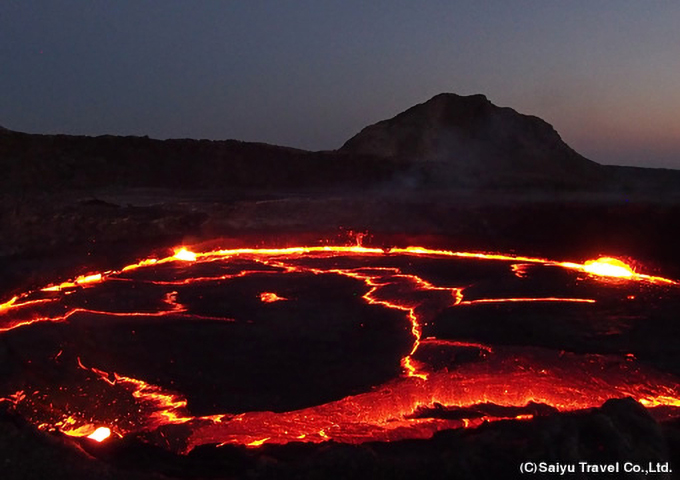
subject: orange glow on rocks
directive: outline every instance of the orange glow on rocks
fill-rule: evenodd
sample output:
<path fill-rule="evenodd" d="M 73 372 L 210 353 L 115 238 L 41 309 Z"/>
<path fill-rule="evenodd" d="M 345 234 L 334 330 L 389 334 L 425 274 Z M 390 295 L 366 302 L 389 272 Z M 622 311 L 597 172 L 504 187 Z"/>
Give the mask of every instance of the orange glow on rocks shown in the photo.
<path fill-rule="evenodd" d="M 269 441 L 269 437 L 266 438 L 255 440 L 246 444 L 247 446 L 252 447 L 257 447 L 263 445 L 268 439 Z"/>
<path fill-rule="evenodd" d="M 668 287 L 679 284 L 674 280 L 637 273 L 620 260 L 606 257 L 580 263 L 484 252 L 461 252 L 415 247 L 383 249 L 354 245 L 275 248 L 243 248 L 196 252 L 182 247 L 166 258 L 147 258 L 118 270 L 84 275 L 73 280 L 17 295 L 0 304 L 0 333 L 44 322 L 68 322 L 81 313 L 105 318 L 154 319 L 162 329 L 165 316 L 181 320 L 234 321 L 230 318 L 196 313 L 182 295 L 184 285 L 217 285 L 227 289 L 232 281 L 265 271 L 272 275 L 340 276 L 358 285 L 357 301 L 389 310 L 404 322 L 399 327 L 409 342 L 399 353 L 401 373 L 382 385 L 328 403 L 286 412 L 258 411 L 200 416 L 192 415 L 185 395 L 119 372 L 105 371 L 71 353 L 73 369 L 88 377 L 88 382 L 137 407 L 123 412 L 97 398 L 92 399 L 93 410 L 51 412 L 46 419 L 37 414 L 29 419 L 44 430 L 56 429 L 68 435 L 101 441 L 114 433 L 120 436 L 163 429 L 161 436 L 177 431 L 172 448 L 184 453 L 202 444 L 236 444 L 254 447 L 271 443 L 332 441 L 350 443 L 431 437 L 437 431 L 454 428 L 471 428 L 496 419 L 527 420 L 536 415 L 526 410 L 502 416 L 479 415 L 459 419 L 418 417 L 420 410 L 438 406 L 454 409 L 468 409 L 490 404 L 499 407 L 525 408 L 532 403 L 548 405 L 562 412 L 597 407 L 611 398 L 632 397 L 647 407 L 680 408 L 680 386 L 676 378 L 637 363 L 634 357 L 558 352 L 541 348 L 495 345 L 429 336 L 428 325 L 442 310 L 500 308 L 505 304 L 538 303 L 583 304 L 575 308 L 591 308 L 601 297 L 586 298 L 613 278 L 635 288 L 635 282 Z M 406 267 L 412 261 L 461 261 L 498 262 L 515 282 L 529 282 L 535 268 L 560 268 L 573 272 L 573 277 L 593 287 L 585 296 L 514 296 L 474 294 L 468 281 L 457 285 L 456 280 L 436 280 Z M 78 294 L 96 291 L 99 284 L 135 282 L 135 275 L 143 275 L 140 285 L 152 286 L 159 295 L 155 310 L 112 309 L 78 306 L 69 300 Z M 474 361 L 442 369 L 427 359 L 427 351 L 479 352 Z M 48 392 L 33 392 L 32 396 L 23 392 L 0 392 L 16 407 L 32 416 L 34 402 L 43 401 L 51 408 Z M 294 294 L 288 299 L 269 290 L 248 295 L 248 302 L 298 301 Z M 159 280 L 153 276 L 163 268 L 174 269 L 169 276 Z M 219 265 L 213 277 L 198 267 Z M 263 307 L 268 313 L 280 309 Z M 634 296 L 625 291 L 623 299 Z"/>
<path fill-rule="evenodd" d="M 147 428 L 164 425 L 184 423 L 192 419 L 186 412 L 186 400 L 180 395 L 165 391 L 159 387 L 137 379 L 113 373 L 112 375 L 96 368 L 84 366 L 78 357 L 78 366 L 85 370 L 90 370 L 111 386 L 120 385 L 149 410 L 147 421 Z"/>

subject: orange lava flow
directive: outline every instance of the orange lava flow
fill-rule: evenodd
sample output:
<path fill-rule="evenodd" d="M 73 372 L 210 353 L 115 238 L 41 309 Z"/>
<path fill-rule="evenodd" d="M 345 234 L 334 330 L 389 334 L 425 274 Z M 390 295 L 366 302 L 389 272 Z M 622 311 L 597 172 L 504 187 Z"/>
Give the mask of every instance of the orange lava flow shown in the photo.
<path fill-rule="evenodd" d="M 86 437 L 93 440 L 94 440 L 98 442 L 101 442 L 110 437 L 111 433 L 110 429 L 106 427 L 99 427 L 91 434 Z"/>
<path fill-rule="evenodd" d="M 48 292 L 53 291 L 60 291 L 66 289 L 84 285 L 97 283 L 101 282 L 104 274 L 100 273 L 94 273 L 96 274 L 86 275 L 80 276 L 73 280 L 69 282 L 64 282 L 58 285 L 51 286 L 43 288 L 42 291 Z"/>
<path fill-rule="evenodd" d="M 583 270 L 588 273 L 595 275 L 622 278 L 632 278 L 636 273 L 627 265 L 623 262 L 617 259 L 608 257 L 602 257 L 595 260 L 591 260 L 584 263 Z"/>
<path fill-rule="evenodd" d="M 550 302 L 573 303 L 596 303 L 596 300 L 592 299 L 574 298 L 552 297 L 522 298 L 493 298 L 461 301 L 460 305 L 471 305 L 485 303 L 507 303 L 538 302 Z"/>
<path fill-rule="evenodd" d="M 81 275 L 73 280 L 41 288 L 42 292 L 56 292 L 103 282 L 122 273 L 177 261 L 188 262 L 195 262 L 242 257 L 255 257 L 260 260 L 281 257 L 300 257 L 313 254 L 350 255 L 369 255 L 378 256 L 388 254 L 401 254 L 424 257 L 451 257 L 484 260 L 515 262 L 553 266 L 584 272 L 603 280 L 613 277 L 640 282 L 656 283 L 672 285 L 679 285 L 678 281 L 658 276 L 636 273 L 622 261 L 606 257 L 595 260 L 588 260 L 583 263 L 550 260 L 545 258 L 520 256 L 495 253 L 473 252 L 459 252 L 421 247 L 395 247 L 387 250 L 374 247 L 366 247 L 359 245 L 337 246 L 319 246 L 290 247 L 280 248 L 243 248 L 216 250 L 205 252 L 193 252 L 184 247 L 177 249 L 173 255 L 161 259 L 153 258 L 140 260 L 136 263 L 125 266 L 117 271 L 110 271 Z M 33 290 L 13 297 L 0 305 L 0 315 L 23 304 L 17 301 L 35 294 Z M 524 275 L 525 265 L 517 264 L 511 266 L 512 270 Z"/>
<path fill-rule="evenodd" d="M 576 273 L 578 278 L 603 282 L 633 282 L 670 287 L 679 285 L 675 280 L 638 273 L 620 260 L 607 257 L 579 263 L 493 253 L 460 252 L 414 247 L 384 249 L 355 245 L 272 248 L 245 248 L 195 252 L 184 246 L 168 257 L 145 259 L 117 270 L 86 275 L 15 296 L 0 305 L 0 333 L 43 322 L 67 322 L 76 315 L 89 314 L 113 317 L 168 317 L 228 322 L 234 319 L 196 313 L 178 299 L 179 286 L 214 282 L 222 284 L 260 272 L 260 265 L 272 274 L 334 275 L 350 279 L 362 287 L 364 303 L 399 312 L 412 344 L 400 354 L 401 375 L 369 391 L 308 408 L 280 413 L 264 411 L 194 417 L 184 395 L 127 375 L 102 370 L 77 358 L 78 371 L 86 371 L 91 381 L 131 398 L 140 409 L 128 414 L 137 423 L 118 423 L 115 412 L 103 419 L 87 412 L 75 416 L 65 411 L 59 421 L 48 422 L 35 418 L 41 429 L 56 429 L 65 434 L 100 441 L 115 435 L 178 429 L 175 449 L 184 453 L 204 444 L 236 444 L 254 447 L 272 443 L 333 441 L 351 443 L 431 437 L 438 430 L 475 427 L 484 422 L 503 419 L 526 420 L 535 416 L 529 410 L 493 416 L 483 412 L 485 404 L 505 408 L 527 408 L 532 404 L 546 404 L 562 412 L 597 407 L 612 398 L 632 397 L 647 407 L 677 408 L 680 416 L 680 387 L 677 378 L 638 364 L 634 357 L 576 354 L 531 347 L 496 346 L 462 340 L 425 337 L 427 325 L 441 313 L 464 305 L 466 310 L 482 304 L 531 303 L 579 303 L 586 307 L 599 301 L 595 298 L 556 296 L 533 296 L 465 298 L 470 285 L 440 283 L 397 266 L 342 265 L 341 260 L 401 258 L 428 259 L 463 259 L 502 262 L 520 283 L 531 277 L 531 265 L 562 268 Z M 56 310 L 66 295 L 113 281 L 130 282 L 143 270 L 179 266 L 183 272 L 211 261 L 229 266 L 232 260 L 246 260 L 258 266 L 224 273 L 142 280 L 164 292 L 155 310 L 141 311 L 130 310 L 114 311 L 79 306 Z M 479 360 L 445 368 L 435 368 L 420 356 L 426 350 L 479 352 Z M 427 410 L 438 406 L 453 409 L 479 409 L 482 413 L 459 419 L 427 417 Z M 257 296 L 263 304 L 296 299 L 283 290 L 287 298 L 266 290 Z M 4 398 L 17 407 L 33 400 L 21 390 Z M 262 308 L 277 310 L 279 306 Z"/>
<path fill-rule="evenodd" d="M 15 296 L 9 300 L 1 304 L 0 305 L 0 313 L 4 310 L 8 310 L 9 309 L 15 304 L 19 297 Z"/>
<path fill-rule="evenodd" d="M 91 371 L 101 378 L 102 380 L 111 385 L 120 385 L 124 388 L 130 391 L 131 395 L 150 408 L 151 412 L 147 418 L 149 426 L 158 426 L 162 425 L 184 423 L 192 419 L 192 417 L 183 414 L 186 410 L 187 401 L 179 395 L 167 392 L 157 386 L 149 384 L 141 380 L 117 374 L 115 372 L 111 375 L 108 373 L 93 367 L 86 367 L 78 357 L 78 364 L 80 368 Z"/>
<path fill-rule="evenodd" d="M 264 303 L 271 303 L 279 301 L 283 301 L 288 300 L 285 298 L 280 296 L 275 293 L 271 292 L 264 292 L 260 294 L 260 300 Z"/>
<path fill-rule="evenodd" d="M 561 356 L 559 367 L 538 369 L 530 367 L 539 361 L 542 353 L 532 351 L 519 353 L 518 349 L 495 349 L 489 365 L 470 365 L 453 372 L 434 372 L 424 382 L 421 378 L 405 377 L 398 379 L 381 389 L 315 407 L 286 413 L 251 412 L 240 415 L 238 421 L 232 420 L 217 424 L 206 421 L 195 428 L 187 443 L 187 451 L 205 443 L 226 443 L 245 444 L 267 435 L 267 443 L 284 443 L 295 441 L 305 434 L 304 441 L 317 443 L 325 440 L 320 431 L 337 442 L 358 443 L 369 441 L 390 441 L 406 438 L 428 438 L 438 430 L 474 426 L 474 420 L 413 419 L 413 414 L 420 408 L 437 404 L 449 407 L 467 408 L 488 404 L 506 407 L 525 406 L 531 402 L 549 405 L 561 411 L 569 411 L 597 407 L 609 399 L 631 396 L 645 405 L 666 405 L 680 407 L 680 392 L 676 382 L 673 387 L 657 384 L 658 381 L 673 382 L 671 377 L 655 375 L 650 383 L 650 373 L 638 368 L 626 368 L 624 364 L 619 364 L 614 368 L 603 358 L 596 356 L 581 359 L 574 355 Z M 611 369 L 609 376 L 602 376 L 602 368 Z M 558 354 L 542 360 L 557 361 Z"/>

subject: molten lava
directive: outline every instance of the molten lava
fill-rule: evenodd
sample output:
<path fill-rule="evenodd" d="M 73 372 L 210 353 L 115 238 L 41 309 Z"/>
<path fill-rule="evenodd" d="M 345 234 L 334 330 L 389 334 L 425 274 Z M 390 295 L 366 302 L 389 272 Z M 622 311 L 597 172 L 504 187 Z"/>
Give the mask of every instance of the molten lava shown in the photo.
<path fill-rule="evenodd" d="M 110 437 L 111 433 L 110 429 L 106 427 L 99 427 L 91 434 L 86 437 L 93 440 L 94 440 L 98 442 L 101 442 Z"/>
<path fill-rule="evenodd" d="M 57 385 L 45 391 L 27 387 L 0 394 L 39 428 L 102 441 L 113 434 L 123 436 L 145 432 L 150 440 L 183 453 L 203 444 L 237 444 L 255 447 L 268 443 L 390 441 L 408 438 L 430 438 L 436 431 L 453 428 L 468 428 L 498 419 L 526 420 L 536 415 L 530 406 L 541 403 L 563 412 L 600 406 L 608 399 L 631 396 L 647 407 L 662 407 L 680 417 L 680 387 L 677 378 L 641 365 L 633 356 L 578 354 L 541 348 L 494 345 L 429 335 L 427 329 L 441 320 L 443 311 L 562 303 L 589 309 L 600 300 L 594 287 L 587 296 L 488 294 L 490 286 L 479 287 L 475 280 L 430 276 L 417 269 L 420 261 L 429 268 L 446 260 L 447 271 L 457 272 L 461 263 L 493 262 L 515 282 L 529 282 L 536 269 L 563 269 L 575 278 L 572 282 L 611 282 L 617 289 L 644 283 L 650 288 L 669 288 L 679 285 L 675 280 L 638 273 L 619 260 L 607 257 L 579 263 L 492 253 L 459 252 L 418 247 L 383 249 L 355 245 L 276 248 L 247 248 L 194 252 L 183 246 L 170 257 L 145 259 L 116 271 L 95 273 L 16 296 L 0 304 L 0 333 L 22 328 L 38 328 L 43 322 L 69 322 L 88 314 L 101 320 L 118 318 L 192 321 L 237 322 L 231 315 L 196 311 L 181 296 L 187 286 L 229 289 L 232 281 L 265 275 L 269 278 L 306 275 L 311 277 L 334 276 L 357 285 L 364 294 L 356 297 L 373 308 L 389 310 L 403 320 L 410 343 L 400 360 L 401 375 L 370 390 L 310 407 L 284 412 L 260 411 L 194 416 L 183 392 L 171 391 L 133 376 L 133 372 L 106 371 L 72 353 L 72 367 L 85 377 L 86 390 Z M 108 298 L 122 285 L 131 286 L 130 293 L 147 287 L 149 295 L 156 295 L 154 308 L 135 309 L 135 304 Z M 279 293 L 259 290 L 255 300 L 265 304 L 287 300 L 282 307 L 300 300 L 283 288 Z M 433 354 L 455 357 L 460 351 L 475 357 L 475 361 L 437 366 Z M 427 410 L 439 407 L 462 411 L 460 418 L 427 417 Z M 72 405 L 88 391 L 97 392 L 89 404 L 74 412 Z M 512 409 L 507 415 L 487 412 L 488 406 Z M 626 290 L 621 298 L 638 300 Z M 53 362 L 63 362 L 61 349 Z M 269 312 L 279 308 L 260 306 Z"/>
<path fill-rule="evenodd" d="M 180 260 L 187 261 L 195 261 L 197 257 L 198 256 L 194 253 L 190 251 L 185 248 L 181 248 L 175 252 L 175 254 L 173 258 Z"/>
<path fill-rule="evenodd" d="M 260 300 L 264 303 L 271 303 L 279 301 L 283 301 L 288 300 L 285 298 L 280 296 L 275 293 L 271 292 L 264 292 L 260 294 Z"/>
<path fill-rule="evenodd" d="M 627 265 L 621 261 L 614 258 L 606 257 L 602 257 L 595 260 L 591 260 L 584 263 L 583 270 L 588 273 L 595 275 L 622 278 L 630 278 L 635 275 L 634 271 Z"/>

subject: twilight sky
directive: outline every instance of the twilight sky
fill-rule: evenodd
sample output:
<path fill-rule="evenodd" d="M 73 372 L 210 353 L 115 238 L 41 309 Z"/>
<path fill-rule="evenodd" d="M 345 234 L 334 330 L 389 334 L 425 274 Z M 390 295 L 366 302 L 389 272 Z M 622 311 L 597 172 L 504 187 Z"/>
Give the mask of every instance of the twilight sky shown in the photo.
<path fill-rule="evenodd" d="M 153 0 L 1 0 L 0 17 L 0 125 L 15 130 L 37 133 L 148 135 L 157 138 L 183 137 L 258 141 L 310 149 L 335 149 L 365 126 L 394 115 L 441 92 L 485 94 L 493 103 L 540 117 L 552 124 L 568 144 L 590 159 L 603 163 L 680 168 L 680 3 L 676 1 L 580 0 L 455 1 L 451 0 L 240 0 L 205 1 Z"/>

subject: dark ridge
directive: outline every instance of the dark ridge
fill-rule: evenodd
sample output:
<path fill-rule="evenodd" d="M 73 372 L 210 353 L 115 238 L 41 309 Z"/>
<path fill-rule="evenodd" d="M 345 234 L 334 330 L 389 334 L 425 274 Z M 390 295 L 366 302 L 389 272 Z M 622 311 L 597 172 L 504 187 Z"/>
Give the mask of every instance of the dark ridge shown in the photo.
<path fill-rule="evenodd" d="M 4 172 L 0 179 L 0 189 L 6 191 L 27 190 L 54 191 L 77 188 L 95 189 L 105 187 L 145 187 L 236 190 L 240 189 L 285 190 L 312 190 L 338 186 L 351 186 L 360 187 L 378 183 L 391 177 L 399 166 L 365 156 L 333 152 L 311 152 L 285 147 L 232 140 L 218 141 L 185 139 L 157 140 L 144 137 L 41 135 L 15 133 L 0 137 L 0 168 Z"/>
<path fill-rule="evenodd" d="M 184 139 L 157 140 L 146 137 L 43 135 L 29 134 L 0 129 L 0 191 L 60 191 L 85 188 L 92 191 L 106 187 L 132 187 L 208 189 L 240 195 L 244 192 L 285 193 L 319 193 L 378 188 L 396 192 L 408 190 L 494 189 L 518 191 L 537 190 L 545 192 L 562 191 L 620 192 L 680 192 L 680 172 L 602 166 L 583 157 L 568 146 L 551 125 L 537 117 L 521 114 L 510 108 L 496 106 L 483 95 L 461 96 L 444 92 L 395 116 L 365 128 L 336 151 L 311 152 L 287 147 L 230 140 L 217 141 Z"/>

